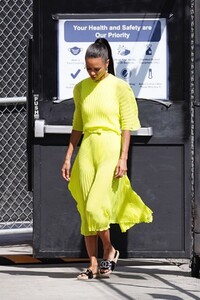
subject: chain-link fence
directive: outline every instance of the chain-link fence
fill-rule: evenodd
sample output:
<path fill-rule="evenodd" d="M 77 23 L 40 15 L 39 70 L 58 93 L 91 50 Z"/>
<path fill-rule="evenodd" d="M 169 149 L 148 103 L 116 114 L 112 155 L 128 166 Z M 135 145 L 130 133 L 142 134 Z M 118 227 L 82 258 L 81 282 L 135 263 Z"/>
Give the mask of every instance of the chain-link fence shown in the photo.
<path fill-rule="evenodd" d="M 0 3 L 0 92 L 0 234 L 10 231 L 22 229 L 28 229 L 32 227 L 32 196 L 27 192 L 26 145 L 26 107 L 25 103 L 18 104 L 19 99 L 26 97 L 26 72 L 27 50 L 27 40 L 31 37 L 32 25 L 32 0 L 1 0 Z M 15 103 L 10 103 L 10 97 L 15 98 Z"/>
<path fill-rule="evenodd" d="M 0 0 L 0 44 L 1 48 L 0 55 L 0 85 L 1 89 L 0 94 L 0 98 L 5 97 L 20 97 L 26 95 L 26 51 L 27 39 L 31 37 L 32 21 L 32 0 Z"/>
<path fill-rule="evenodd" d="M 0 105 L 0 135 L 1 139 L 0 148 L 0 189 L 1 193 L 0 204 L 0 229 L 15 229 L 24 228 L 32 226 L 32 199 L 27 193 L 26 163 L 26 142 L 25 144 L 26 136 L 26 110 L 23 104 L 12 104 L 8 105 Z"/>

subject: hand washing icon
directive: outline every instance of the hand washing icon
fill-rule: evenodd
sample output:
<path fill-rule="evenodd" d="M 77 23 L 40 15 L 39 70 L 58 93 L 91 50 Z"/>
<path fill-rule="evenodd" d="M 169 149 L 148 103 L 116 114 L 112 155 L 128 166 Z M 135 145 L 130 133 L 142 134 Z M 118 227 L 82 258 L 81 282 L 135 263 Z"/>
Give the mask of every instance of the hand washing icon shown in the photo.
<path fill-rule="evenodd" d="M 130 54 L 130 50 L 126 49 L 124 49 L 119 53 L 123 56 L 127 56 L 126 55 Z"/>
<path fill-rule="evenodd" d="M 118 49 L 118 54 L 122 55 L 120 56 L 125 56 L 129 54 L 130 54 L 130 50 L 127 49 L 123 46 L 119 46 Z"/>

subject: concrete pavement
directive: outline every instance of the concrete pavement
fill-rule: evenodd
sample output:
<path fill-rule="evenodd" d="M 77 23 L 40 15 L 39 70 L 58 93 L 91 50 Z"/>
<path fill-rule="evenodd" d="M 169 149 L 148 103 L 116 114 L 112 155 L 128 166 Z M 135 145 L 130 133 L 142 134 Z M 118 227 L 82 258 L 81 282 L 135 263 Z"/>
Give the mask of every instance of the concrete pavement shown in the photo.
<path fill-rule="evenodd" d="M 77 274 L 88 265 L 86 262 L 79 262 L 55 264 L 28 264 L 0 265 L 0 300 L 76 300 L 78 299 L 97 300 L 107 299 L 112 300 L 119 300 L 123 299 L 132 300 L 149 300 L 158 299 L 173 300 L 184 299 L 182 300 L 200 299 L 200 279 L 191 277 L 190 273 L 189 260 L 150 259 L 143 259 L 119 259 L 115 272 L 111 275 L 109 279 L 94 279 L 86 281 L 81 281 L 76 279 Z M 13 253 L 14 255 L 23 253 L 23 246 L 8 249 L 0 247 L 0 256 L 3 255 Z M 27 253 L 31 252 L 31 248 L 24 247 Z"/>

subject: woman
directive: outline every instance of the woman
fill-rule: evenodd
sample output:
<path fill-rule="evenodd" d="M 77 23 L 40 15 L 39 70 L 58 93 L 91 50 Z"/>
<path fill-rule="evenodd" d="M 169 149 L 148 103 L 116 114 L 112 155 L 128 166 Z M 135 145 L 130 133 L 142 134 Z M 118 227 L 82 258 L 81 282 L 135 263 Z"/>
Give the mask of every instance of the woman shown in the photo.
<path fill-rule="evenodd" d="M 109 43 L 108 42 L 105 38 L 99 38 L 94 42 L 97 43 L 104 44 L 106 47 L 108 51 L 108 56 L 109 62 L 107 72 L 108 70 L 108 73 L 115 75 L 114 67 L 114 63 L 112 55 L 112 50 Z"/>
<path fill-rule="evenodd" d="M 78 275 L 77 279 L 90 279 L 98 276 L 98 236 L 101 240 L 103 245 L 103 259 L 100 265 L 100 275 L 107 276 L 113 271 L 120 253 L 113 246 L 110 239 L 110 224 L 114 223 L 118 223 L 123 233 L 138 222 L 152 222 L 152 211 L 145 205 L 137 194 L 132 189 L 128 178 L 126 174 L 127 170 L 127 166 L 128 152 L 130 140 L 130 130 L 136 130 L 140 128 L 137 105 L 132 91 L 130 87 L 127 83 L 107 72 L 109 63 L 108 54 L 108 50 L 104 44 L 96 42 L 88 47 L 85 57 L 86 66 L 89 77 L 77 84 L 74 89 L 75 112 L 74 113 L 72 131 L 68 148 L 62 170 L 62 175 L 69 183 L 68 187 L 77 203 L 77 208 L 80 214 L 81 220 L 81 234 L 84 235 L 87 252 L 90 259 L 90 265 L 86 271 Z M 83 139 L 77 156 L 70 175 L 71 163 L 71 157 L 76 146 L 82 135 L 84 133 Z"/>

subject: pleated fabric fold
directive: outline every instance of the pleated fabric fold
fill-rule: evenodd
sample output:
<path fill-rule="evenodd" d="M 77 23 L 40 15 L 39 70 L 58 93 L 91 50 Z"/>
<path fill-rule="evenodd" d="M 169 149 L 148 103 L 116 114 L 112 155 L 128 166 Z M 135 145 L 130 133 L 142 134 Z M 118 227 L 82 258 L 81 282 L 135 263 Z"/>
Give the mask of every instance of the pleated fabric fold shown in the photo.
<path fill-rule="evenodd" d="M 109 229 L 111 224 L 119 224 L 122 232 L 126 232 L 130 228 L 136 224 L 143 222 L 147 223 L 152 222 L 152 211 L 142 200 L 138 194 L 133 190 L 128 177 L 124 176 L 119 179 L 114 179 L 114 173 L 120 154 L 120 143 L 121 137 L 114 132 L 106 131 L 102 132 L 85 133 L 82 143 L 72 169 L 70 181 L 68 187 L 73 197 L 77 203 L 77 208 L 80 214 L 81 220 L 81 234 L 86 236 L 90 235 L 94 235 L 99 231 Z"/>

